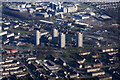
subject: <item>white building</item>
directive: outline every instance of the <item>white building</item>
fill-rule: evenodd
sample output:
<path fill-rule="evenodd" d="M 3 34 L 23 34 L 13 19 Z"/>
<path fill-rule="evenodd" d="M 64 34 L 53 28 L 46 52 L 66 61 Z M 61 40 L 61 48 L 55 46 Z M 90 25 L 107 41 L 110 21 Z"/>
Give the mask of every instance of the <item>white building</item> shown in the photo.
<path fill-rule="evenodd" d="M 66 34 L 62 33 L 60 35 L 60 42 L 59 43 L 61 44 L 59 44 L 61 48 L 64 48 L 65 46 L 65 35 Z"/>
<path fill-rule="evenodd" d="M 9 38 L 15 35 L 13 34 L 15 33 L 11 33 L 7 35 L 7 38 Z"/>
<path fill-rule="evenodd" d="M 36 33 L 36 37 L 35 35 L 36 39 L 36 45 L 39 45 L 40 43 L 40 38 L 41 36 L 39 31 L 37 29 Z"/>
<path fill-rule="evenodd" d="M 97 15 L 93 12 L 90 12 L 88 13 L 92 16 L 93 16 Z"/>
<path fill-rule="evenodd" d="M 106 73 L 103 71 L 96 71 L 98 72 L 94 72 L 93 71 L 92 76 L 97 76 L 104 75 Z"/>
<path fill-rule="evenodd" d="M 57 29 L 53 29 L 53 34 L 52 32 L 53 38 L 55 37 L 58 37 L 58 30 Z"/>
<path fill-rule="evenodd" d="M 7 33 L 7 31 L 3 31 L 5 32 L 0 32 L 0 36 L 6 35 Z"/>
<path fill-rule="evenodd" d="M 66 5 L 68 6 L 64 6 L 63 12 L 66 13 L 72 12 L 76 12 L 78 9 L 79 8 L 75 5 Z"/>
<path fill-rule="evenodd" d="M 83 34 L 78 32 L 76 36 L 76 46 L 79 47 L 83 47 Z"/>

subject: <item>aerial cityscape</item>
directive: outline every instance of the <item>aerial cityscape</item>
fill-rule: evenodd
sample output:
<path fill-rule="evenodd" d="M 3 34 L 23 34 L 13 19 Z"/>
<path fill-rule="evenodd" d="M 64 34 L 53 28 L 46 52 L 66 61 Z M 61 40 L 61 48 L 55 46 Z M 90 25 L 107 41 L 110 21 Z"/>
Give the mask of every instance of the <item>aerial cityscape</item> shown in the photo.
<path fill-rule="evenodd" d="M 0 29 L 0 79 L 3 80 L 120 80 L 120 54 L 119 43 L 120 39 L 119 37 L 120 29 L 119 31 L 120 23 L 120 2 L 69 2 L 71 1 L 65 2 L 44 2 L 3 2 L 0 6 L 3 9 L 0 11 L 1 15 L 0 24 L 1 24 Z"/>

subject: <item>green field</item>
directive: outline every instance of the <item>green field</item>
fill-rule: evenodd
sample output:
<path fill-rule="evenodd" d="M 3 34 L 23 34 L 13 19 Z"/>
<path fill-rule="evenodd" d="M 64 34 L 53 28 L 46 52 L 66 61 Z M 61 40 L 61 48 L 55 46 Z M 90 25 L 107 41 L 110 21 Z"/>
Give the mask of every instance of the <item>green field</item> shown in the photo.
<path fill-rule="evenodd" d="M 72 30 L 80 30 L 80 28 L 78 27 L 73 27 Z"/>
<path fill-rule="evenodd" d="M 11 29 L 9 30 L 15 33 L 26 34 L 27 33 L 28 34 L 32 34 L 32 32 L 31 31 L 27 31 L 20 29 Z"/>
<path fill-rule="evenodd" d="M 94 7 L 86 5 L 87 4 L 79 4 L 78 7 L 81 8 L 87 8 L 96 9 Z"/>

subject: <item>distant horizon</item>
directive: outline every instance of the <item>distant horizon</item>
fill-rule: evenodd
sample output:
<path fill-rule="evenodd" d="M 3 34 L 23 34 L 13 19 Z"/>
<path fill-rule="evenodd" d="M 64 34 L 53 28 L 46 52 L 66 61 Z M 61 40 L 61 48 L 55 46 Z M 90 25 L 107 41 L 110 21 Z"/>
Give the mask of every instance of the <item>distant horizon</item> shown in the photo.
<path fill-rule="evenodd" d="M 59 1 L 66 2 L 64 1 L 69 2 L 76 2 L 76 1 L 81 2 L 120 2 L 120 0 L 74 0 L 74 1 L 72 0 L 25 0 L 27 1 L 21 0 L 0 0 L 2 2 L 49 2 L 47 1 L 52 2 L 56 1 L 54 2 L 58 1 L 57 2 Z"/>

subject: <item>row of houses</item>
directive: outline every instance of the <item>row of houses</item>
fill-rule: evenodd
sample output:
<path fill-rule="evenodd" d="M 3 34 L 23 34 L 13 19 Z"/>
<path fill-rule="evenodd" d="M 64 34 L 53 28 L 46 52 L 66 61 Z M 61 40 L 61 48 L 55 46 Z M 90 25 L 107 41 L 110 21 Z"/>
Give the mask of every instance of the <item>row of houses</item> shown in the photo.
<path fill-rule="evenodd" d="M 15 74 L 16 74 L 21 73 L 21 74 L 18 75 L 18 77 L 21 76 L 25 76 L 25 74 L 26 72 L 24 71 L 27 69 L 21 66 L 23 66 L 24 65 L 33 71 L 35 71 L 34 73 L 38 72 L 37 73 L 36 75 L 42 75 L 39 77 L 43 77 L 44 75 L 44 78 L 49 76 L 51 78 L 81 78 L 84 76 L 94 78 L 96 77 L 100 79 L 112 79 L 112 76 L 111 76 L 107 73 L 106 72 L 103 68 L 104 66 L 104 62 L 97 58 L 101 56 L 96 57 L 92 57 L 94 56 L 94 53 L 90 52 L 80 52 L 79 54 L 75 54 L 72 56 L 69 57 L 73 60 L 72 61 L 68 61 L 64 59 L 57 57 L 51 56 L 53 55 L 46 56 L 46 59 L 42 60 L 38 60 L 35 56 L 35 54 L 33 57 L 33 53 L 30 57 L 30 55 L 26 57 L 25 56 L 21 57 L 23 64 L 21 65 L 19 61 L 12 59 L 14 58 L 7 59 L 3 62 L 0 63 L 0 65 L 1 63 L 4 69 L 0 69 L 0 71 L 5 71 L 4 75 Z M 86 64 L 86 60 L 87 61 L 92 58 L 93 62 L 89 63 Z M 12 50 L 9 50 L 8 52 L 12 52 Z M 25 55 L 28 55 L 26 54 L 28 53 L 24 52 Z M 91 58 L 87 58 L 89 57 L 87 56 L 91 56 Z M 19 70 L 17 71 L 13 72 L 15 71 L 13 70 Z M 24 74 L 20 72 L 25 72 Z M 48 72 L 50 73 L 45 73 Z M 7 52 L 7 50 L 5 51 Z M 100 52 L 99 54 L 101 54 Z M 14 53 L 14 50 L 13 51 Z"/>
<path fill-rule="evenodd" d="M 25 67 L 24 69 L 23 64 L 22 66 L 20 62 L 16 60 L 6 59 L 5 61 L 1 62 L 0 61 L 1 69 L 0 67 L 0 72 L 2 72 L 2 78 L 6 77 L 10 75 L 16 75 L 17 77 L 21 77 L 27 75 L 28 73 L 27 74 Z"/>

